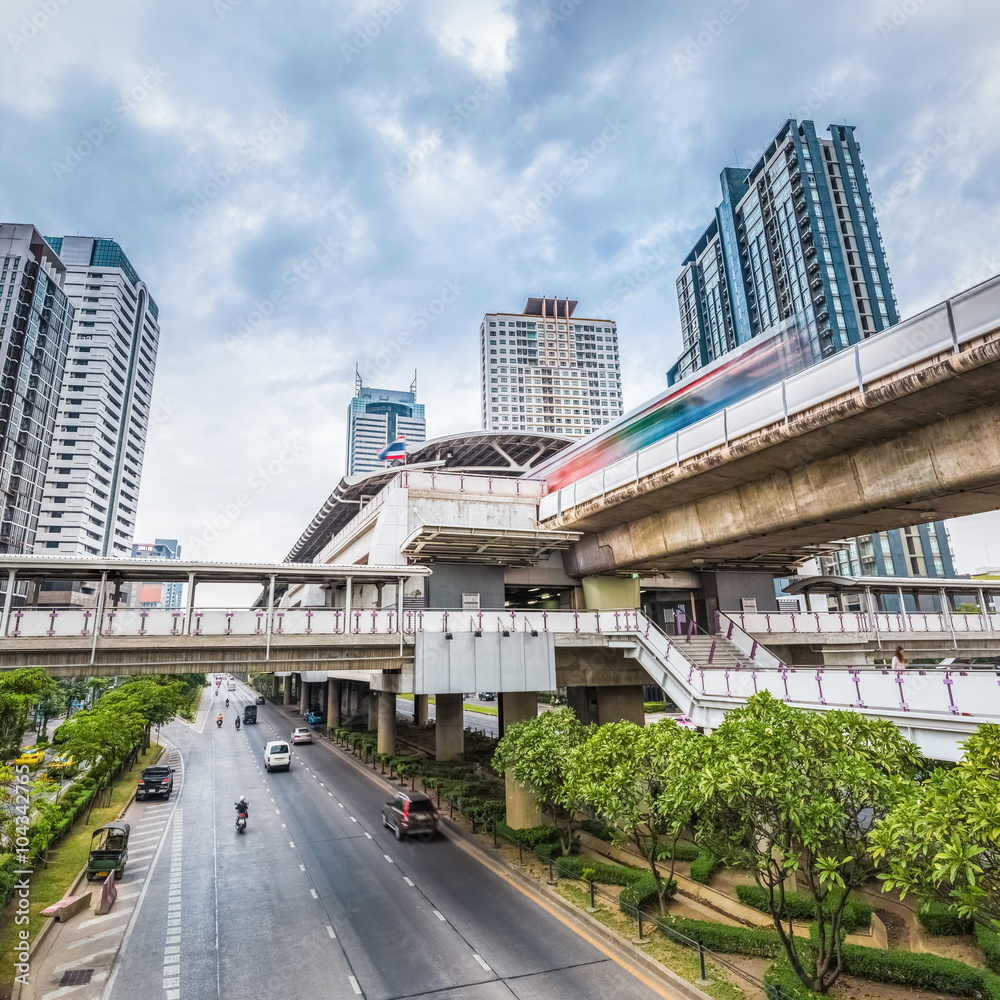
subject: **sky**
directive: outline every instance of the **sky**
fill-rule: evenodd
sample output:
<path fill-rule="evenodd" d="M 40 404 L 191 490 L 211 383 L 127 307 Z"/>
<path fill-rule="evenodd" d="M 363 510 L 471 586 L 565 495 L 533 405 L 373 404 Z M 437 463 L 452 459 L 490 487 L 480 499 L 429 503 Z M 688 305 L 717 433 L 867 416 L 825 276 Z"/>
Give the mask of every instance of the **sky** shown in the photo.
<path fill-rule="evenodd" d="M 47 235 L 105 236 L 119 241 L 158 304 L 161 336 L 135 540 L 176 536 L 188 557 L 281 561 L 344 472 L 347 409 L 357 367 L 369 384 L 405 389 L 416 373 L 431 437 L 479 428 L 478 326 L 485 312 L 521 310 L 528 295 L 578 298 L 578 314 L 617 320 L 626 411 L 658 391 L 681 348 L 675 282 L 682 260 L 713 216 L 723 166 L 752 164 L 788 117 L 856 125 L 902 316 L 906 317 L 1000 271 L 1000 9 L 994 0 L 840 0 L 836 5 L 785 0 L 600 3 L 596 0 L 374 0 L 368 3 L 285 0 L 172 0 L 168 5 L 98 0 L 4 0 L 0 14 L 0 221 L 32 223 Z M 1000 561 L 1000 513 L 949 522 L 959 573 Z"/>

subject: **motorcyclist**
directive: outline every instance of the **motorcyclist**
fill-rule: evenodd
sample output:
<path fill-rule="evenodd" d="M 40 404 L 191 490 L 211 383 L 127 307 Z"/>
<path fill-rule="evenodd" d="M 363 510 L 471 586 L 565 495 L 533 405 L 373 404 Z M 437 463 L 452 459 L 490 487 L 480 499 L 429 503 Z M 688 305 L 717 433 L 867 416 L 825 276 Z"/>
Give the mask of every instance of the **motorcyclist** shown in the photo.
<path fill-rule="evenodd" d="M 237 731 L 239 731 L 241 727 L 241 720 L 239 716 L 237 715 L 235 719 L 235 727 Z"/>
<path fill-rule="evenodd" d="M 221 725 L 223 721 L 223 716 L 221 712 L 220 712 L 217 718 L 217 724 L 221 726 Z"/>
<path fill-rule="evenodd" d="M 248 818 L 249 812 L 249 804 L 244 795 L 241 795 L 239 799 L 235 804 L 235 808 L 238 816 L 241 815 Z"/>
<path fill-rule="evenodd" d="M 227 696 L 225 703 L 226 707 L 229 707 L 230 703 L 229 699 Z"/>

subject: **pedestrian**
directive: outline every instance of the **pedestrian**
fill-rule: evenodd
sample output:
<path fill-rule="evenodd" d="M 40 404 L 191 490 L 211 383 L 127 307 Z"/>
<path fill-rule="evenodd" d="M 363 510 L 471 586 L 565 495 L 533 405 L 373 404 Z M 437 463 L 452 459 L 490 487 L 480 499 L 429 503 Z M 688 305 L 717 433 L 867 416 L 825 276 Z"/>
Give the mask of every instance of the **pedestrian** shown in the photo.
<path fill-rule="evenodd" d="M 897 646 L 894 653 L 892 661 L 892 669 L 897 670 L 906 669 L 908 665 L 902 646 Z"/>

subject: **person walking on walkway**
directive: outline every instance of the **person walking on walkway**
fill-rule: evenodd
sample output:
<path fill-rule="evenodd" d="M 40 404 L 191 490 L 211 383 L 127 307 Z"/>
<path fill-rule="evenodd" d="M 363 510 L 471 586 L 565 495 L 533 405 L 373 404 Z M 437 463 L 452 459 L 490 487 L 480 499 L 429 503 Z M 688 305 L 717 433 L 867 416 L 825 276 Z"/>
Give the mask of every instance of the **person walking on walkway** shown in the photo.
<path fill-rule="evenodd" d="M 908 663 L 905 657 L 903 647 L 901 646 L 897 646 L 892 659 L 892 669 L 897 670 L 907 669 Z"/>

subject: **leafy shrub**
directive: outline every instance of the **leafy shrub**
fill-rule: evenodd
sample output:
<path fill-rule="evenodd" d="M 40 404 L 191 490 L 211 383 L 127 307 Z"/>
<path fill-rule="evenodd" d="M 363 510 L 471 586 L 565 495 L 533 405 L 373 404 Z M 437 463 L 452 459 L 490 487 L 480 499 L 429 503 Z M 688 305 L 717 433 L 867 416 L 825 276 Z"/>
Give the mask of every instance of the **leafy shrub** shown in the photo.
<path fill-rule="evenodd" d="M 1000 976 L 977 969 L 959 961 L 930 954 L 881 950 L 853 945 L 844 945 L 842 952 L 844 971 L 852 975 L 878 982 L 898 984 L 913 988 L 943 992 L 962 997 L 973 997 L 985 1000 L 1000 1000 Z"/>
<path fill-rule="evenodd" d="M 696 845 L 687 841 L 679 841 L 672 849 L 668 846 L 661 850 L 661 859 L 668 859 L 673 858 L 673 860 L 685 862 L 693 862 L 702 854 L 702 850 Z"/>
<path fill-rule="evenodd" d="M 1000 973 L 1000 935 L 981 925 L 977 925 L 975 931 L 978 945 L 983 953 L 986 966 L 995 973 Z"/>
<path fill-rule="evenodd" d="M 639 908 L 645 910 L 654 905 L 658 905 L 658 894 L 655 881 L 651 872 L 646 872 L 634 880 L 632 884 L 622 889 L 619 895 L 619 909 L 628 916 L 636 916 Z M 667 884 L 665 895 L 665 900 L 672 899 L 676 892 L 677 882 L 671 879 Z"/>
<path fill-rule="evenodd" d="M 702 851 L 698 855 L 691 863 L 690 868 L 690 877 L 692 880 L 705 885 L 709 885 L 719 865 L 718 859 L 713 855 L 708 852 Z"/>
<path fill-rule="evenodd" d="M 934 936 L 956 936 L 972 933 L 974 925 L 970 918 L 959 917 L 948 904 L 936 901 L 931 901 L 921 906 L 917 913 L 918 920 L 928 933 Z"/>
<path fill-rule="evenodd" d="M 654 702 L 644 702 L 644 712 L 647 714 L 666 712 L 666 703 L 662 701 Z"/>
<path fill-rule="evenodd" d="M 733 926 L 684 918 L 664 916 L 657 919 L 657 923 L 669 937 L 672 930 L 698 942 L 710 950 L 721 953 L 749 955 L 757 957 L 774 958 L 784 953 L 778 933 L 770 929 Z"/>
<path fill-rule="evenodd" d="M 0 854 L 0 910 L 2 910 L 13 897 L 17 877 L 14 873 L 14 869 L 21 866 L 16 864 L 15 854 Z"/>
<path fill-rule="evenodd" d="M 765 973 L 764 977 L 765 989 L 769 1000 L 776 1000 L 780 986 L 782 1000 L 826 1000 L 827 995 L 812 991 L 804 987 L 785 956 L 781 956 Z"/>
<path fill-rule="evenodd" d="M 791 892 L 785 894 L 785 913 L 794 920 L 807 921 L 814 920 L 816 915 L 814 898 L 807 893 Z M 849 900 L 843 910 L 841 928 L 846 933 L 852 933 L 860 927 L 870 927 L 871 923 L 872 908 L 854 900 Z M 736 888 L 737 897 L 742 904 L 769 914 L 768 895 L 764 889 L 756 885 L 741 885 Z M 824 901 L 824 911 L 830 913 L 840 901 L 840 893 L 831 892 Z"/>
<path fill-rule="evenodd" d="M 499 822 L 497 826 L 497 833 L 512 841 L 519 842 L 528 847 L 535 848 L 540 845 L 559 844 L 559 831 L 553 826 L 541 826 L 514 830 L 504 822 Z"/>
<path fill-rule="evenodd" d="M 612 831 L 608 824 L 602 820 L 596 819 L 585 819 L 579 823 L 580 829 L 601 840 L 610 843 L 612 840 Z"/>
<path fill-rule="evenodd" d="M 563 877 L 591 880 L 598 884 L 619 886 L 623 889 L 619 895 L 619 907 L 623 913 L 634 917 L 638 908 L 646 907 L 657 900 L 656 884 L 651 872 L 647 870 L 602 862 L 589 858 L 570 856 L 555 858 L 554 865 L 557 873 Z M 676 882 L 670 879 L 664 898 L 671 899 L 677 890 Z"/>

